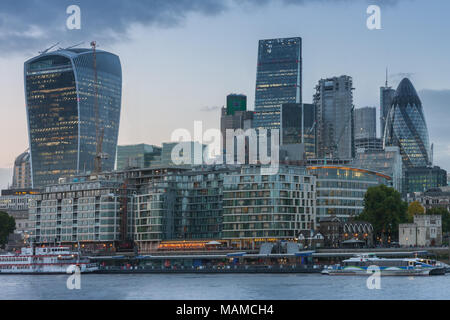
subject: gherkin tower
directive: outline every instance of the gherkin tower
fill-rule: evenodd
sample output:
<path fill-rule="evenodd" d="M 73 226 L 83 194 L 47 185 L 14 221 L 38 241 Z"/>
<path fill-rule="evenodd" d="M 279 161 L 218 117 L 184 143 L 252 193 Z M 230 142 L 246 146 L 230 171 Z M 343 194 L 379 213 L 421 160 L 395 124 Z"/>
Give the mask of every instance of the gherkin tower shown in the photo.
<path fill-rule="evenodd" d="M 429 137 L 421 101 L 414 87 L 408 78 L 404 78 L 400 83 L 397 89 L 388 114 L 384 136 L 385 146 L 398 146 L 401 152 L 404 168 L 423 167 L 431 164 L 431 153 L 429 141 Z"/>

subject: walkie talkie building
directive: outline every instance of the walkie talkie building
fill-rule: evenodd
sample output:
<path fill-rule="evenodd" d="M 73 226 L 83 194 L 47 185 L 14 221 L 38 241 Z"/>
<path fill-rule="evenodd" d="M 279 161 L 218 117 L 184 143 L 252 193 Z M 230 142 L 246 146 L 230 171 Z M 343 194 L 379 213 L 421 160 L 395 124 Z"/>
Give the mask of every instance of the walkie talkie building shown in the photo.
<path fill-rule="evenodd" d="M 423 167 L 428 166 L 431 162 L 431 151 L 429 143 L 429 136 L 421 102 L 414 87 L 409 79 L 405 78 L 399 84 L 390 109 L 387 120 L 385 134 L 385 146 L 398 146 L 402 155 L 403 165 L 406 169 L 414 167 Z"/>
<path fill-rule="evenodd" d="M 94 160 L 96 152 L 95 81 L 93 49 L 62 49 L 56 51 L 44 53 L 25 62 L 24 69 L 25 93 L 29 135 L 32 186 L 36 188 L 57 182 L 59 177 L 92 171 L 94 167 Z M 99 127 L 104 129 L 103 151 L 108 157 L 103 160 L 103 170 L 113 170 L 116 152 L 120 117 L 121 103 L 122 77 L 121 64 L 118 56 L 101 50 L 96 50 L 96 61 L 98 93 Z"/>

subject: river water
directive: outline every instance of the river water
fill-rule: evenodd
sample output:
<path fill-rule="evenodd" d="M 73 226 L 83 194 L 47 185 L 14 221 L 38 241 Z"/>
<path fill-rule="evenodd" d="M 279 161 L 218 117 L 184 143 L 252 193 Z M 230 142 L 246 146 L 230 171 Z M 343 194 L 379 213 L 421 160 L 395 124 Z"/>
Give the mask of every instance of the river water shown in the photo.
<path fill-rule="evenodd" d="M 334 299 L 379 299 L 383 300 L 440 299 L 450 299 L 450 275 L 426 277 L 381 277 L 380 289 L 368 289 L 366 282 L 368 278 L 361 276 L 326 276 L 318 274 L 136 274 L 110 275 L 82 274 L 80 283 L 81 289 L 68 290 L 66 283 L 69 275 L 0 275 L 0 299 L 30 299 L 34 300 L 45 299 L 53 300 L 80 299 L 101 299 L 129 299 L 133 300 L 144 299 L 150 300 L 154 299 L 169 300 L 175 299 L 212 300 L 258 299 L 265 300 L 279 299 L 283 300 Z"/>

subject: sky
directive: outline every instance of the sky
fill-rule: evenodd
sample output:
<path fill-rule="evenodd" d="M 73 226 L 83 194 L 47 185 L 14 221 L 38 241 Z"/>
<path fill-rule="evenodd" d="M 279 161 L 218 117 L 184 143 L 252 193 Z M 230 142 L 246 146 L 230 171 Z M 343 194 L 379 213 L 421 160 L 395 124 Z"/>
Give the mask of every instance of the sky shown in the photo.
<path fill-rule="evenodd" d="M 389 84 L 396 88 L 401 79 L 406 76 L 410 78 L 422 101 L 431 141 L 434 145 L 434 163 L 450 171 L 450 137 L 447 133 L 447 124 L 450 117 L 447 111 L 450 99 L 450 63 L 449 58 L 450 0 L 372 0 L 101 0 L 96 1 L 80 0 L 21 0 L 19 11 L 17 1 L 1 0 L 0 8 L 0 169 L 0 186 L 4 187 L 10 179 L 6 178 L 16 156 L 28 148 L 28 137 L 23 84 L 23 62 L 59 41 L 60 48 L 84 42 L 80 47 L 87 47 L 92 40 L 96 40 L 100 49 L 115 53 L 120 57 L 123 71 L 123 94 L 119 144 L 149 143 L 158 145 L 170 141 L 172 132 L 180 127 L 193 131 L 194 121 L 203 121 L 203 130 L 220 127 L 220 107 L 224 105 L 228 93 L 242 93 L 248 96 L 249 110 L 253 109 L 256 74 L 258 39 L 301 36 L 303 43 L 303 103 L 311 102 L 315 86 L 321 78 L 344 75 L 352 76 L 354 85 L 354 103 L 356 107 L 375 106 L 379 113 L 379 87 L 384 85 L 386 66 L 389 73 Z M 381 7 L 381 30 L 369 30 L 366 25 L 368 7 L 371 3 Z M 68 30 L 66 7 L 77 4 L 81 11 L 81 30 Z"/>

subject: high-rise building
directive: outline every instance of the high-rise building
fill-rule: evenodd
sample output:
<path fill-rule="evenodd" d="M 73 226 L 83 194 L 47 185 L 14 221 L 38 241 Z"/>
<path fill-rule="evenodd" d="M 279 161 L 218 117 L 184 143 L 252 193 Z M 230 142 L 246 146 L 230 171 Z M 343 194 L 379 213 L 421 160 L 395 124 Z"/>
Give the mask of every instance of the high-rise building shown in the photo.
<path fill-rule="evenodd" d="M 363 107 L 365 108 L 354 109 L 355 125 L 355 140 L 367 138 L 376 138 L 376 107 Z"/>
<path fill-rule="evenodd" d="M 354 121 L 353 90 L 352 77 L 345 76 L 321 79 L 316 87 L 316 92 L 314 96 L 314 102 L 316 109 L 316 152 L 318 158 L 335 158 L 348 159 L 354 157 Z"/>
<path fill-rule="evenodd" d="M 28 151 L 25 151 L 16 158 L 14 164 L 13 175 L 13 179 L 11 189 L 31 189 L 31 183 L 30 160 L 30 155 Z"/>
<path fill-rule="evenodd" d="M 400 83 L 397 89 L 387 120 L 385 134 L 385 146 L 396 146 L 400 147 L 400 151 L 402 156 L 404 169 L 415 167 L 425 167 L 431 164 L 431 152 L 427 127 L 423 111 L 422 104 L 418 95 L 410 80 L 405 77 Z"/>
<path fill-rule="evenodd" d="M 139 144 L 135 145 L 125 145 L 117 147 L 117 155 L 116 170 L 122 170 L 133 167 L 136 168 L 145 168 L 150 166 L 152 162 L 160 160 L 162 148 L 156 146 L 145 144 Z"/>
<path fill-rule="evenodd" d="M 96 99 L 98 103 L 98 112 L 99 126 L 103 131 L 102 152 L 107 155 L 107 159 L 103 159 L 103 170 L 110 170 L 114 168 L 120 117 L 121 103 L 122 73 L 119 57 L 111 53 L 99 50 L 96 51 L 96 68 L 94 68 L 94 55 L 92 49 L 62 49 L 56 51 L 44 53 L 25 62 L 24 69 L 26 104 L 28 123 L 32 183 L 33 187 L 40 187 L 57 182 L 58 178 L 84 172 L 93 171 L 96 152 Z"/>
<path fill-rule="evenodd" d="M 227 100 L 226 113 L 228 115 L 234 115 L 236 111 L 246 111 L 247 109 L 247 96 L 242 94 L 231 94 L 227 96 Z"/>
<path fill-rule="evenodd" d="M 392 89 L 392 87 L 388 86 L 387 76 L 386 78 L 386 82 L 384 87 L 380 87 L 380 135 L 383 140 L 384 137 L 385 127 L 390 108 L 392 104 L 393 99 L 395 95 L 395 89 Z"/>
<path fill-rule="evenodd" d="M 264 40 L 259 41 L 256 85 L 255 98 L 255 115 L 254 128 L 276 129 L 280 129 L 280 109 L 282 104 L 287 103 L 302 103 L 302 40 L 299 36 L 294 38 L 288 38 Z"/>
<path fill-rule="evenodd" d="M 281 115 L 280 140 L 282 146 L 297 144 L 303 144 L 305 156 L 308 158 L 315 158 L 315 133 L 314 129 L 315 115 L 315 109 L 313 104 L 305 104 L 289 103 L 287 104 L 283 104 L 281 108 Z"/>
<path fill-rule="evenodd" d="M 247 111 L 246 99 L 247 99 L 245 95 L 238 95 L 232 94 L 227 96 L 227 108 L 222 108 L 221 119 L 222 147 L 224 159 L 228 152 L 231 152 L 227 148 L 226 142 L 227 136 L 227 130 L 236 130 L 241 129 L 245 131 L 253 127 L 253 119 L 254 113 L 251 111 Z M 238 152 L 237 138 L 234 138 L 234 150 L 235 160 L 237 157 Z M 246 138 L 245 149 L 248 150 L 248 138 Z M 247 155 L 247 152 L 244 153 Z M 248 156 L 247 161 L 248 163 Z"/>

